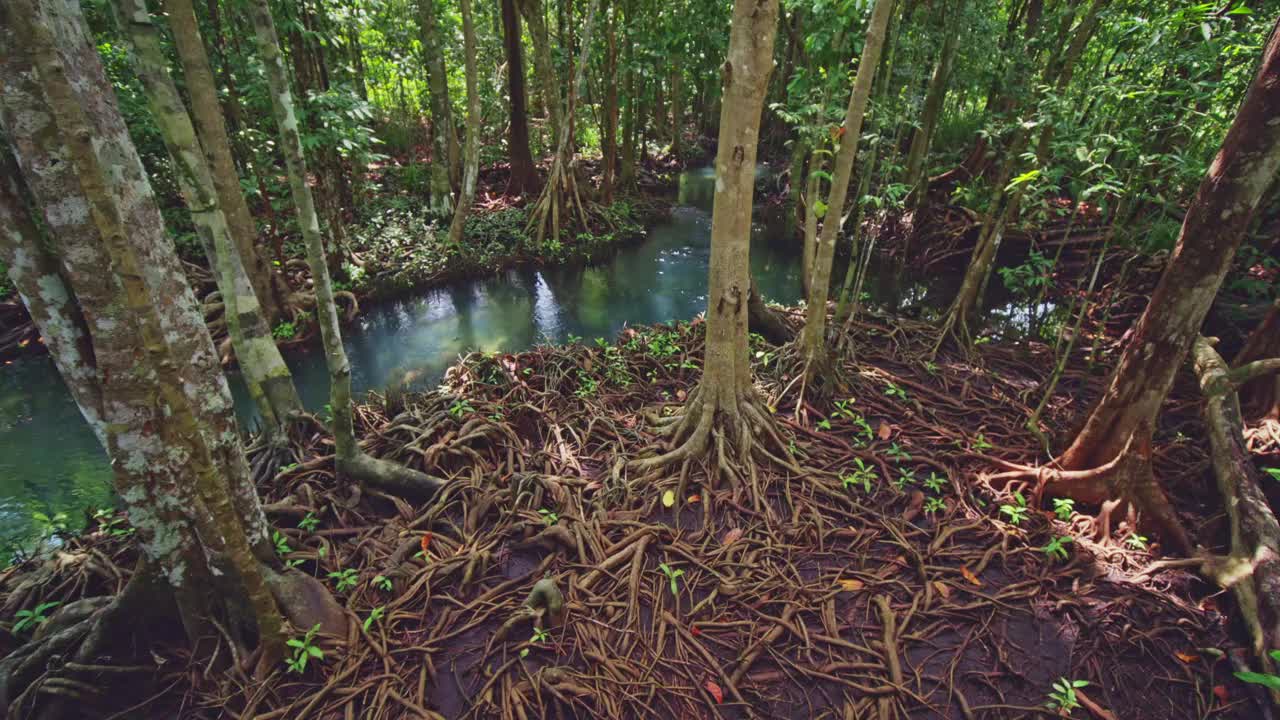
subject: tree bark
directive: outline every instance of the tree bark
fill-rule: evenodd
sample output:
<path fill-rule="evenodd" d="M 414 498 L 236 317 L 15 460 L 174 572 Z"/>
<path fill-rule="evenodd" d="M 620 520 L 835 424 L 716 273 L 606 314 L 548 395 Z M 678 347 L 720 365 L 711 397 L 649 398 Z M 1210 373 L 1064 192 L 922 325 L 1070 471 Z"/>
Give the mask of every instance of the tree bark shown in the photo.
<path fill-rule="evenodd" d="M 478 80 L 477 46 L 471 9 L 470 0 L 460 0 L 463 22 L 467 107 L 464 158 L 464 178 L 459 203 L 454 213 L 449 230 L 450 244 L 460 247 L 465 227 L 465 223 L 475 196 L 479 165 L 479 147 L 481 127 L 481 113 Z"/>
<path fill-rule="evenodd" d="M 726 62 L 722 65 L 723 101 L 715 167 L 716 178 L 711 235 L 711 252 L 703 377 L 672 429 L 676 448 L 659 456 L 632 461 L 637 469 L 652 468 L 698 456 L 709 449 L 713 435 L 736 450 L 737 460 L 749 463 L 757 432 L 768 432 L 773 422 L 761 409 L 752 384 L 748 347 L 748 317 L 751 280 L 749 263 L 750 233 L 757 151 L 763 102 L 772 68 L 778 9 L 778 0 L 735 0 Z"/>
<path fill-rule="evenodd" d="M 507 66 L 509 117 L 508 146 L 508 155 L 510 166 L 510 174 L 506 191 L 508 195 L 522 195 L 537 189 L 537 171 L 530 153 L 526 100 L 521 27 L 514 0 L 500 0 L 505 54 Z"/>
<path fill-rule="evenodd" d="M 251 0 L 248 10 L 255 34 L 255 40 L 271 94 L 272 111 L 277 125 L 299 223 L 307 249 L 307 258 L 315 286 L 316 308 L 330 379 L 330 401 L 337 468 L 339 472 L 371 485 L 383 487 L 395 492 L 430 495 L 443 486 L 443 481 L 396 464 L 367 456 L 358 446 L 353 430 L 350 366 L 342 341 L 332 283 L 327 266 L 323 239 L 311 189 L 307 181 L 308 174 L 286 70 L 268 0 Z"/>
<path fill-rule="evenodd" d="M 462 153 L 458 140 L 449 96 L 443 42 L 439 28 L 435 0 L 418 0 L 420 15 L 420 29 L 427 66 L 433 137 L 433 153 L 430 180 L 431 210 L 441 216 L 446 216 L 453 211 L 453 192 L 462 186 Z"/>
<path fill-rule="evenodd" d="M 826 339 L 827 310 L 836 237 L 839 231 L 863 121 L 878 67 L 894 0 L 877 0 L 872 11 L 854 85 L 847 108 L 837 153 L 827 209 L 817 247 L 808 292 L 805 323 L 800 342 L 806 365 L 807 386 L 822 392 L 830 383 L 814 382 L 831 375 L 831 364 Z"/>
<path fill-rule="evenodd" d="M 1103 395 L 1091 411 L 1080 432 L 1059 460 L 1068 469 L 1096 468 L 1118 457 L 1138 432 L 1146 434 L 1137 441 L 1149 444 L 1151 428 L 1178 370 L 1183 363 L 1228 270 L 1235 253 L 1256 212 L 1259 201 L 1280 167 L 1280 100 L 1280 32 L 1273 28 L 1255 77 L 1219 151 L 1187 211 L 1175 250 L 1145 311 L 1136 324 Z"/>
<path fill-rule="evenodd" d="M 257 227 L 243 195 L 214 80 L 191 0 L 163 0 L 172 33 L 173 42 L 182 68 L 192 109 L 191 116 L 202 147 L 207 156 L 219 202 L 225 215 L 243 265 L 268 322 L 274 323 L 284 317 L 288 288 L 281 276 L 274 271 L 257 246 Z"/>
<path fill-rule="evenodd" d="M 290 372 L 274 342 L 271 331 L 241 262 L 217 194 L 210 169 L 190 118 L 168 71 L 159 29 L 154 24 L 142 0 L 113 0 L 117 21 L 131 48 L 135 67 L 153 116 L 174 165 L 181 190 L 199 234 L 204 242 L 210 266 L 214 271 L 224 304 L 228 330 L 247 386 L 268 427 L 278 430 L 302 409 Z"/>
<path fill-rule="evenodd" d="M 605 83 L 603 103 L 602 162 L 602 182 L 601 187 L 602 201 L 606 204 L 612 203 L 617 174 L 618 155 L 617 132 L 619 116 L 617 75 L 616 2 L 610 8 L 606 17 L 605 32 L 607 43 L 607 50 L 605 60 Z"/>

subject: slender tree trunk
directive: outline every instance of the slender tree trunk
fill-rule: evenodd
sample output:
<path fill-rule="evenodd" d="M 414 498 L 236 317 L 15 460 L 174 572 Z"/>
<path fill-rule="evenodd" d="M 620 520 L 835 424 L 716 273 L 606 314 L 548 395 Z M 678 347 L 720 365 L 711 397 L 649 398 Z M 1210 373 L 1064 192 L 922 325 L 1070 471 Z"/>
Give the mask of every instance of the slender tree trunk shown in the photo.
<path fill-rule="evenodd" d="M 506 191 L 510 195 L 522 195 L 536 189 L 538 183 L 537 172 L 530 150 L 528 128 L 521 28 L 520 20 L 515 7 L 515 0 L 500 0 L 505 54 L 507 65 L 509 115 L 508 152 L 510 167 L 510 176 Z"/>
<path fill-rule="evenodd" d="M 1267 314 L 1250 336 L 1245 346 L 1234 359 L 1232 365 L 1238 368 L 1250 362 L 1269 358 L 1280 357 L 1280 300 L 1276 300 Z M 1250 417 L 1266 418 L 1272 420 L 1280 420 L 1280 376 L 1256 378 L 1240 387 L 1240 394 Z"/>
<path fill-rule="evenodd" d="M 555 66 L 552 59 L 551 46 L 545 19 L 542 0 L 519 0 L 521 14 L 528 25 L 534 48 L 534 70 L 540 84 L 547 108 L 552 144 L 558 143 L 563 113 L 563 108 L 559 83 Z"/>
<path fill-rule="evenodd" d="M 275 323 L 285 315 L 288 288 L 283 278 L 273 270 L 257 246 L 258 235 L 256 225 L 245 200 L 218 98 L 217 88 L 200 33 L 191 0 L 163 0 L 172 33 L 173 42 L 182 68 L 192 109 L 191 117 L 212 170 L 214 186 L 244 267 L 268 322 Z"/>
<path fill-rule="evenodd" d="M 855 82 L 850 96 L 836 157 L 829 200 L 815 256 L 808 293 L 805 324 L 800 341 L 806 365 L 807 385 L 821 392 L 829 389 L 829 383 L 815 382 L 829 376 L 832 371 L 826 340 L 827 310 L 836 237 L 839 231 L 844 207 L 862 127 L 875 76 L 877 71 L 894 0 L 877 0 L 872 12 Z"/>
<path fill-rule="evenodd" d="M 423 50 L 426 57 L 433 136 L 434 141 L 431 174 L 431 211 L 445 217 L 453 210 L 453 193 L 462 186 L 462 152 L 457 136 L 448 89 L 448 78 L 446 70 L 443 39 L 438 24 L 436 0 L 418 0 Z"/>
<path fill-rule="evenodd" d="M 958 45 L 959 32 L 952 31 L 946 34 L 939 58 L 930 80 L 921 116 L 920 126 L 913 132 L 906 162 L 906 184 L 912 189 L 907 201 L 908 207 L 914 208 L 918 216 L 926 201 L 925 173 L 929 148 L 947 92 L 952 64 Z"/>
<path fill-rule="evenodd" d="M 210 169 L 187 111 L 169 74 L 158 28 L 154 24 L 142 0 L 115 0 L 113 4 L 118 22 L 131 47 L 134 64 L 152 113 L 175 167 L 180 187 L 206 248 L 210 266 L 215 271 L 224 304 L 228 330 L 248 388 L 268 426 L 277 429 L 302 409 L 290 372 L 274 343 L 270 327 L 264 317 L 230 234 L 229 226 L 220 205 Z"/>
<path fill-rule="evenodd" d="M 619 116 L 617 76 L 616 3 L 610 7 L 606 20 L 605 31 L 607 43 L 607 51 L 605 59 L 605 82 L 603 107 L 602 157 L 603 155 L 602 200 L 605 204 L 612 203 L 617 173 L 618 155 L 617 132 Z"/>
<path fill-rule="evenodd" d="M 1175 250 L 1144 312 L 1132 332 L 1106 390 L 1091 411 L 1081 431 L 1060 458 L 1062 467 L 1076 470 L 1097 468 L 1121 456 L 1130 442 L 1148 446 L 1158 412 L 1231 265 L 1235 253 L 1256 212 L 1259 201 L 1280 168 L 1280 104 L 1280 32 L 1273 28 L 1257 73 L 1219 151 L 1187 211 Z M 1086 482 L 1064 488 L 1073 498 L 1095 502 L 1112 493 L 1113 486 Z"/>
<path fill-rule="evenodd" d="M 711 447 L 713 430 L 720 448 L 734 447 L 740 462 L 749 462 L 757 433 L 769 433 L 773 423 L 760 405 L 752 385 L 748 346 L 748 309 L 751 280 L 749 258 L 751 221 L 757 150 L 763 102 L 772 68 L 778 9 L 778 0 L 735 0 L 727 56 L 722 68 L 723 100 L 716 163 L 716 187 L 713 210 L 706 337 L 703 377 L 673 428 L 677 448 L 660 456 L 633 461 L 636 468 L 656 467 L 697 457 Z M 753 501 L 759 505 L 758 493 L 753 493 Z M 723 468 L 732 476 L 732 468 Z"/>
<path fill-rule="evenodd" d="M 273 114 L 277 125 L 299 223 L 307 249 L 307 258 L 315 286 L 316 308 L 330 379 L 330 396 L 336 463 L 339 472 L 361 481 L 396 492 L 423 495 L 431 494 L 443 485 L 443 481 L 396 464 L 367 456 L 358 446 L 353 430 L 350 365 L 343 346 L 333 288 L 325 256 L 324 242 L 310 187 L 307 181 L 308 174 L 286 71 L 274 23 L 267 0 L 251 0 L 248 9 L 255 34 L 255 40 L 270 90 Z"/>
<path fill-rule="evenodd" d="M 459 203 L 455 211 L 449 230 L 450 243 L 456 247 L 462 243 L 466 219 L 474 199 L 479 169 L 479 147 L 481 127 L 481 113 L 478 80 L 477 46 L 474 29 L 470 0 L 460 0 L 463 22 L 467 107 L 464 158 L 464 180 Z"/>

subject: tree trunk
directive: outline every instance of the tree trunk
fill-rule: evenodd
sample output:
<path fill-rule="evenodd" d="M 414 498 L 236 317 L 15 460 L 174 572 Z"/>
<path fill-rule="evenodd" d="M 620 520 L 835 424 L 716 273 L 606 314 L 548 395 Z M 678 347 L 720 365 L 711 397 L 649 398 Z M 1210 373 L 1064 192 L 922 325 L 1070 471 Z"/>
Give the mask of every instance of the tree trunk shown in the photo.
<path fill-rule="evenodd" d="M 277 348 L 231 237 L 228 223 L 220 205 L 210 169 L 189 116 L 169 73 L 160 34 L 141 0 L 116 0 L 113 4 L 119 26 L 131 47 L 135 67 L 153 116 L 174 165 L 181 190 L 199 234 L 205 244 L 210 267 L 214 270 L 223 301 L 228 330 L 248 388 L 268 427 L 278 430 L 303 408 L 289 370 Z"/>
<path fill-rule="evenodd" d="M 462 154 L 453 117 L 449 95 L 443 41 L 438 25 L 436 0 L 418 0 L 420 12 L 420 29 L 427 66 L 433 137 L 433 153 L 430 179 L 431 211 L 443 217 L 453 212 L 453 192 L 462 187 Z"/>
<path fill-rule="evenodd" d="M 330 380 L 330 401 L 337 468 L 340 473 L 393 492 L 420 495 L 432 494 L 443 485 L 443 481 L 393 463 L 369 457 L 358 447 L 353 428 L 350 367 L 342 341 L 331 278 L 327 266 L 323 239 L 311 189 L 307 181 L 308 174 L 286 70 L 268 0 L 251 0 L 248 9 L 255 34 L 255 39 L 270 91 L 273 115 L 278 127 L 281 149 L 285 157 L 291 190 L 307 251 L 308 264 L 312 274 L 316 298 L 316 314 L 321 333 Z"/>
<path fill-rule="evenodd" d="M 1208 339 L 1201 336 L 1194 341 L 1193 362 L 1205 399 L 1204 416 L 1217 483 L 1230 521 L 1231 545 L 1226 562 L 1206 562 L 1209 575 L 1234 592 L 1244 624 L 1249 632 L 1251 650 L 1262 665 L 1262 672 L 1275 674 L 1278 668 L 1268 655 L 1269 650 L 1280 648 L 1280 526 L 1263 492 L 1259 474 L 1245 445 L 1242 431 L 1243 421 L 1233 373 Z"/>
<path fill-rule="evenodd" d="M 807 300 L 806 319 L 800 342 L 806 365 L 806 385 L 822 393 L 830 389 L 830 383 L 819 382 L 830 376 L 832 369 L 826 341 L 827 304 L 829 295 L 836 237 L 839 230 L 863 122 L 882 50 L 894 0 L 876 0 L 869 23 L 866 39 L 858 65 L 858 71 L 847 108 L 837 153 L 827 209 L 816 251 Z"/>
<path fill-rule="evenodd" d="M 1143 315 L 1135 326 L 1104 394 L 1091 411 L 1081 431 L 1059 461 L 1067 469 L 1097 468 L 1119 457 L 1137 433 L 1145 434 L 1137 442 L 1148 443 L 1160 408 L 1231 265 L 1235 253 L 1256 212 L 1258 203 L 1280 166 L 1280 124 L 1274 121 L 1280 113 L 1280 32 L 1273 28 L 1257 73 L 1219 151 L 1187 211 L 1177 245 Z M 1099 501 L 1104 493 L 1095 483 L 1065 490 L 1082 501 Z"/>
<path fill-rule="evenodd" d="M 931 77 L 921 115 L 920 126 L 913 132 L 906 162 L 906 184 L 912 189 L 906 205 L 915 209 L 917 216 L 927 200 L 927 189 L 923 185 L 929 148 L 947 92 L 952 64 L 958 45 L 959 32 L 952 31 L 946 34 L 938 61 Z"/>
<path fill-rule="evenodd" d="M 711 446 L 713 431 L 723 452 L 726 444 L 736 449 L 738 462 L 750 462 L 756 434 L 770 432 L 773 423 L 761 406 L 752 385 L 748 346 L 748 311 L 751 280 L 749 259 L 751 222 L 758 139 L 763 103 L 772 67 L 778 8 L 778 0 L 735 0 L 727 58 L 722 67 L 723 99 L 716 164 L 716 187 L 713 210 L 704 368 L 702 380 L 672 427 L 676 448 L 659 456 L 632 461 L 637 469 L 652 468 L 697 457 Z M 753 502 L 761 503 L 758 493 L 753 493 Z M 735 470 L 721 467 L 732 478 Z M 723 464 L 726 451 L 719 454 Z"/>
<path fill-rule="evenodd" d="M 534 48 L 534 70 L 542 89 L 544 100 L 547 106 L 552 145 L 558 142 L 563 115 L 563 108 L 559 83 L 552 58 L 551 47 L 545 19 L 542 0 L 519 0 L 521 13 L 528 25 Z"/>
<path fill-rule="evenodd" d="M 478 82 L 478 67 L 476 43 L 470 0 L 460 0 L 463 20 L 467 106 L 464 155 L 465 159 L 464 177 L 461 195 L 449 229 L 450 244 L 458 247 L 462 242 L 466 219 L 474 199 L 479 169 L 479 147 L 481 127 L 481 113 Z"/>
<path fill-rule="evenodd" d="M 602 164 L 602 201 L 606 204 L 612 203 L 617 173 L 617 160 L 618 156 L 617 133 L 619 116 L 618 97 L 618 88 L 616 80 L 617 67 L 616 16 L 617 12 L 616 3 L 609 10 L 606 20 L 605 31 L 607 43 L 607 51 L 605 59 L 605 83 L 603 103 Z"/>
<path fill-rule="evenodd" d="M 1233 360 L 1233 367 L 1240 367 L 1250 362 L 1280 356 L 1280 300 L 1276 300 L 1264 318 L 1250 336 L 1245 346 Z M 1280 420 L 1280 376 L 1257 378 L 1241 386 L 1240 393 L 1246 408 L 1248 417 Z"/>
<path fill-rule="evenodd" d="M 515 0 L 500 0 L 505 54 L 507 65 L 509 116 L 508 151 L 510 174 L 506 191 L 508 195 L 522 195 L 535 189 L 538 181 L 536 168 L 530 152 L 528 128 L 522 42 L 520 19 L 515 7 Z"/>
<path fill-rule="evenodd" d="M 218 98 L 217 88 L 200 33 L 191 0 L 162 0 L 168 17 L 175 49 L 184 74 L 186 88 L 191 101 L 191 116 L 202 147 L 207 156 L 218 198 L 243 265 L 268 322 L 275 323 L 285 316 L 286 298 L 289 290 L 283 278 L 273 269 L 257 246 L 257 227 L 245 200 Z"/>
<path fill-rule="evenodd" d="M 274 664 L 284 649 L 280 613 L 262 576 L 259 557 L 271 554 L 265 523 L 235 426 L 232 402 L 210 338 L 168 238 L 146 176 L 115 103 L 77 3 L 70 0 L 19 0 L 9 5 L 0 38 L 0 58 L 6 58 L 0 78 L 5 87 L 4 124 L 34 197 L 40 202 L 75 295 L 85 313 L 101 395 L 105 434 L 120 497 L 125 501 L 147 557 L 164 570 L 191 640 L 204 633 L 210 615 L 233 620 L 233 631 L 251 630 L 264 649 L 264 663 Z M 228 585 L 227 571 L 237 580 Z M 38 76 L 40 87 L 28 84 Z"/>

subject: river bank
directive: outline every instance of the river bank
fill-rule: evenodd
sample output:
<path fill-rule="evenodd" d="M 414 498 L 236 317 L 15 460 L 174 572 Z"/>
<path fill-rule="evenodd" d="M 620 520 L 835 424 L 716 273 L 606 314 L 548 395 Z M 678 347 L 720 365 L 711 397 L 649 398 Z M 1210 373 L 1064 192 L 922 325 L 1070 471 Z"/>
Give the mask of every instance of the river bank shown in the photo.
<path fill-rule="evenodd" d="M 699 462 L 670 476 L 640 478 L 622 464 L 661 443 L 645 418 L 676 410 L 701 375 L 702 326 L 697 322 L 628 328 L 611 340 L 576 342 L 515 353 L 472 353 L 446 372 L 440 391 L 371 398 L 355 417 L 368 451 L 444 477 L 451 483 L 440 497 L 411 503 L 363 493 L 335 476 L 322 427 L 301 428 L 287 458 L 261 486 L 281 561 L 324 581 L 349 610 L 349 633 L 309 640 L 321 653 L 301 674 L 280 668 L 260 683 L 240 671 L 203 673 L 208 657 L 139 658 L 131 686 L 107 699 L 79 689 L 85 716 L 105 700 L 191 718 L 375 715 L 390 719 L 432 717 L 864 716 L 875 712 L 950 718 L 1037 716 L 1060 679 L 1088 681 L 1080 694 L 1102 712 L 1125 718 L 1257 717 L 1260 694 L 1233 678 L 1230 658 L 1240 646 L 1217 591 L 1186 569 L 1152 567 L 1161 549 L 1137 527 L 1121 526 L 1117 542 L 1095 542 L 1090 508 L 1027 507 L 1028 488 L 987 485 L 994 458 L 1024 464 L 1040 458 L 1039 442 L 1023 428 L 1031 389 L 1045 374 L 1045 345 L 992 342 L 965 356 L 945 353 L 929 361 L 932 332 L 917 323 L 870 319 L 855 326 L 856 350 L 839 358 L 852 386 L 830 415 L 796 407 L 783 396 L 789 374 L 772 348 L 754 341 L 756 386 L 772 404 L 802 474 L 763 464 L 752 478 L 710 479 Z M 2 614 L 118 591 L 136 558 L 124 516 L 108 515 L 61 547 L 53 563 L 29 561 L 0 575 Z M 1181 382 L 1157 436 L 1156 468 L 1199 544 L 1220 549 L 1226 524 L 1203 499 L 1214 492 L 1190 384 Z M 1063 428 L 1101 389 L 1096 375 L 1069 370 L 1049 407 L 1045 425 Z M 535 612 L 524 605 L 535 582 L 550 577 L 565 598 L 562 613 Z M 27 638 L 9 625 L 2 650 L 11 651 Z"/>

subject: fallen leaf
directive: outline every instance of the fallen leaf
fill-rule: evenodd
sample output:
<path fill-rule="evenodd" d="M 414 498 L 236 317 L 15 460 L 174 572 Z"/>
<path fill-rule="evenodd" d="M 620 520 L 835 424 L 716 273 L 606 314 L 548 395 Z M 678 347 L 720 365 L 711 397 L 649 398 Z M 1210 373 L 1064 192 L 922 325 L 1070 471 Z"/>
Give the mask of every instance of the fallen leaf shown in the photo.
<path fill-rule="evenodd" d="M 723 692 L 718 684 L 711 680 L 707 680 L 704 685 L 705 689 L 711 694 L 717 704 L 723 703 Z"/>
<path fill-rule="evenodd" d="M 980 587 L 982 584 L 981 580 L 966 566 L 961 568 L 961 575 L 972 585 Z"/>
<path fill-rule="evenodd" d="M 675 502 L 675 492 L 672 490 L 666 490 L 662 496 L 662 503 L 665 507 L 670 508 L 674 506 Z"/>
<path fill-rule="evenodd" d="M 941 581 L 934 581 L 933 584 L 935 590 L 945 599 L 949 599 L 951 590 L 948 585 Z"/>
<path fill-rule="evenodd" d="M 1213 687 L 1213 693 L 1221 703 L 1226 704 L 1229 700 L 1229 694 L 1225 685 L 1217 685 Z"/>
<path fill-rule="evenodd" d="M 701 501 L 700 495 L 696 494 L 690 495 L 687 499 L 687 503 L 691 504 L 695 504 Z"/>
<path fill-rule="evenodd" d="M 1199 655 L 1195 654 L 1178 651 L 1179 652 L 1175 652 L 1175 656 L 1184 663 L 1189 664 L 1196 662 L 1201 659 Z"/>
<path fill-rule="evenodd" d="M 692 636 L 697 637 L 701 635 L 701 629 L 696 626 L 690 627 L 690 632 Z"/>
<path fill-rule="evenodd" d="M 428 552 L 432 541 L 432 532 L 427 532 L 422 535 L 420 542 L 421 549 L 424 553 Z"/>
<path fill-rule="evenodd" d="M 903 514 L 903 521 L 908 522 L 913 520 L 921 513 L 925 500 L 924 493 L 918 490 L 912 492 L 909 501 L 908 506 Z"/>
<path fill-rule="evenodd" d="M 840 586 L 842 590 L 851 592 L 861 590 L 865 585 L 861 580 L 849 578 L 850 579 L 840 579 L 836 582 Z"/>
<path fill-rule="evenodd" d="M 682 402 L 686 400 L 687 396 L 687 392 L 683 389 L 679 389 L 676 393 L 676 399 Z"/>
<path fill-rule="evenodd" d="M 882 421 L 878 428 L 878 437 L 882 440 L 888 440 L 892 434 L 892 426 L 887 422 Z"/>
<path fill-rule="evenodd" d="M 740 528 L 732 528 L 725 533 L 722 540 L 722 544 L 726 546 L 731 545 L 743 536 L 743 530 Z"/>

